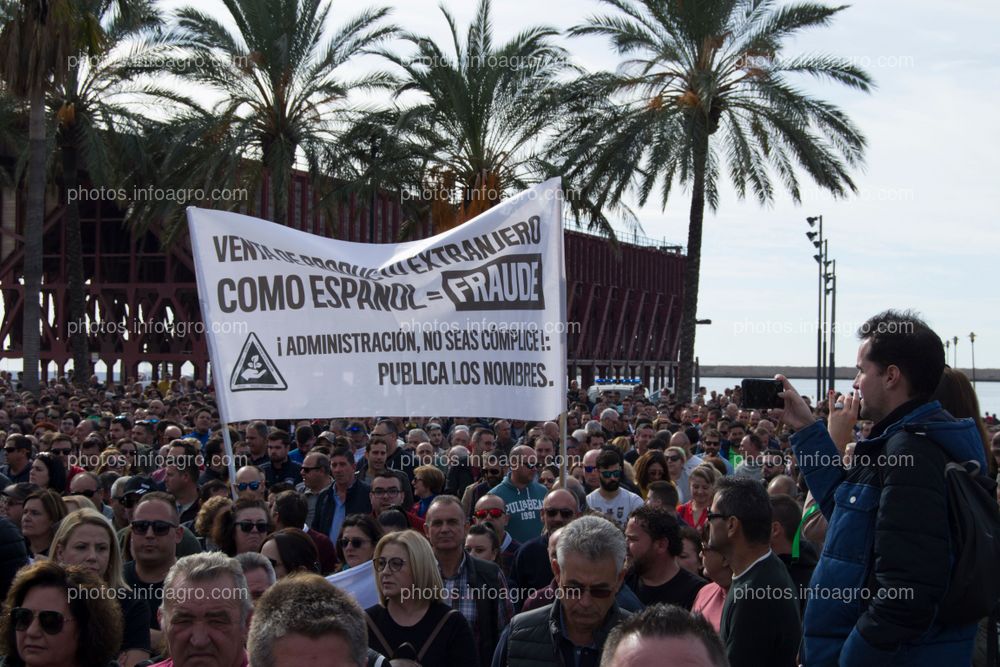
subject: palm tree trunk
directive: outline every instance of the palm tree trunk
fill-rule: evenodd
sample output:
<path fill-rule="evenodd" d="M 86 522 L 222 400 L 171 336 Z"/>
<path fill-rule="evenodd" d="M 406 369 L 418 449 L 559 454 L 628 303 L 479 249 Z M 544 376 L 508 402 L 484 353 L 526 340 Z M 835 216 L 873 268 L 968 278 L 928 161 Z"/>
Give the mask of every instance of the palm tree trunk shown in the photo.
<path fill-rule="evenodd" d="M 82 255 L 82 244 L 79 209 L 76 197 L 67 197 L 65 222 L 68 277 L 68 290 L 69 322 L 74 324 L 74 333 L 69 335 L 74 368 L 72 380 L 77 386 L 84 386 L 89 378 L 89 367 L 85 310 L 85 297 Z M 65 135 L 61 146 L 64 186 L 67 193 L 77 188 L 78 174 L 77 152 L 73 127 L 69 126 L 61 130 Z"/>
<path fill-rule="evenodd" d="M 682 306 L 680 356 L 676 390 L 679 401 L 687 403 L 691 400 L 693 373 L 694 352 L 700 272 L 700 258 L 702 239 L 705 198 L 705 180 L 708 152 L 708 138 L 707 119 L 703 119 L 696 127 L 695 131 L 693 157 L 694 157 L 692 198 L 689 221 L 689 229 L 685 270 L 685 286 Z"/>
<path fill-rule="evenodd" d="M 46 113 L 44 88 L 37 84 L 30 94 L 29 137 L 29 159 L 27 181 L 27 204 L 24 235 L 24 291 L 22 345 L 23 369 L 21 378 L 23 389 L 37 394 L 39 387 L 40 353 L 40 328 L 41 318 L 40 299 L 42 272 L 43 233 L 46 179 L 45 169 L 46 157 L 45 121 Z"/>

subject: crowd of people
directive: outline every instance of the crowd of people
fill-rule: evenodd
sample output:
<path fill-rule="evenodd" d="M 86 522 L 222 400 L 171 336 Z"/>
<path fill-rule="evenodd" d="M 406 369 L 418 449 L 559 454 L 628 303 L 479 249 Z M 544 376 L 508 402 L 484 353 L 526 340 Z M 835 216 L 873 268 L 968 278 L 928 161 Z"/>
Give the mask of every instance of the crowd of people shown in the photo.
<path fill-rule="evenodd" d="M 654 403 L 642 385 L 629 392 L 589 391 L 569 382 L 565 425 L 498 418 L 390 417 L 284 420 L 229 424 L 234 478 L 211 387 L 192 381 L 75 387 L 62 380 L 45 382 L 39 394 L 22 393 L 10 374 L 2 375 L 0 498 L 0 593 L 7 599 L 0 620 L 0 665 L 103 667 L 147 665 L 325 665 L 556 666 L 574 667 L 676 664 L 715 666 L 981 665 L 990 627 L 938 613 L 951 577 L 955 545 L 950 537 L 944 463 L 975 460 L 984 478 L 998 473 L 1000 433 L 982 419 L 974 392 L 964 376 L 946 367 L 941 340 L 912 313 L 885 312 L 862 326 L 854 392 L 809 402 L 783 377 L 782 409 L 745 406 L 739 387 L 680 403 L 666 392 Z"/>

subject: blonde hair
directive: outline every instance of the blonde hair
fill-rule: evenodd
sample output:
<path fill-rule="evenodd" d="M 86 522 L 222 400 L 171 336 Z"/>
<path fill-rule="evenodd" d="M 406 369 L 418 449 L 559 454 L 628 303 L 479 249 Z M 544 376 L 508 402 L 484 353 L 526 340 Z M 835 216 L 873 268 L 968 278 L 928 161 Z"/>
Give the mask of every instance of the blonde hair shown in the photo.
<path fill-rule="evenodd" d="M 104 515 L 95 509 L 83 508 L 70 513 L 62 519 L 53 539 L 49 552 L 54 560 L 58 559 L 59 550 L 64 549 L 69 541 L 74 530 L 83 525 L 93 525 L 105 530 L 109 539 L 109 558 L 106 571 L 101 575 L 108 588 L 130 590 L 123 578 L 123 565 L 120 548 L 115 531 Z"/>
<path fill-rule="evenodd" d="M 446 593 L 444 586 L 431 545 L 424 536 L 412 529 L 385 534 L 379 541 L 374 550 L 373 562 L 377 562 L 386 546 L 390 544 L 398 544 L 406 551 L 413 580 L 412 587 L 416 593 L 413 599 L 431 601 L 440 601 L 445 599 Z M 381 577 L 375 576 L 380 603 L 383 607 L 387 606 L 387 599 L 382 590 Z"/>
<path fill-rule="evenodd" d="M 63 501 L 67 508 L 67 512 L 73 512 L 82 509 L 92 509 L 97 511 L 97 508 L 93 501 L 85 496 L 81 495 L 67 495 L 63 497 Z"/>
<path fill-rule="evenodd" d="M 689 472 L 688 477 L 689 484 L 692 479 L 696 478 L 700 479 L 714 488 L 720 476 L 718 470 L 712 465 L 709 463 L 699 465 Z"/>

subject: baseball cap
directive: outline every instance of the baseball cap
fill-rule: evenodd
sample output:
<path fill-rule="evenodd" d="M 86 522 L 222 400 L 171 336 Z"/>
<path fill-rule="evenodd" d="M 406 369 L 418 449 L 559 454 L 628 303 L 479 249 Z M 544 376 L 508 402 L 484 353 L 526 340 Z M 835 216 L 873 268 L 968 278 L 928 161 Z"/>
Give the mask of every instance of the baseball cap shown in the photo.
<path fill-rule="evenodd" d="M 149 492 L 158 490 L 153 481 L 149 478 L 138 476 L 134 476 L 129 479 L 125 486 L 123 497 L 134 493 L 141 497 Z"/>
<path fill-rule="evenodd" d="M 22 502 L 32 493 L 42 488 L 29 482 L 22 482 L 8 485 L 3 490 L 3 495 Z"/>

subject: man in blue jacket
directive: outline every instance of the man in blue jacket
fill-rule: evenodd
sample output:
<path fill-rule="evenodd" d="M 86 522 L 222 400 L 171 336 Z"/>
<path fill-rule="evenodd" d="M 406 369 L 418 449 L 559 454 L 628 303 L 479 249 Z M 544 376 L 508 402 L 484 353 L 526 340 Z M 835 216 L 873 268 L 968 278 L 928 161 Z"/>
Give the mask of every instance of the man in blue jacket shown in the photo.
<path fill-rule="evenodd" d="M 810 490 L 829 524 L 822 556 L 812 577 L 804 620 L 803 663 L 808 666 L 862 667 L 968 665 L 971 661 L 976 625 L 947 625 L 937 615 L 951 576 L 951 552 L 944 472 L 946 461 L 977 461 L 985 470 L 985 456 L 981 438 L 971 420 L 956 420 L 931 399 L 946 364 L 941 339 L 913 313 L 889 310 L 872 318 L 860 328 L 854 396 L 839 397 L 830 419 L 833 438 L 784 376 L 784 421 L 797 431 L 790 440 Z M 857 415 L 857 398 L 861 417 L 875 422 L 869 438 L 858 443 L 849 462 L 843 463 L 842 454 Z"/>

